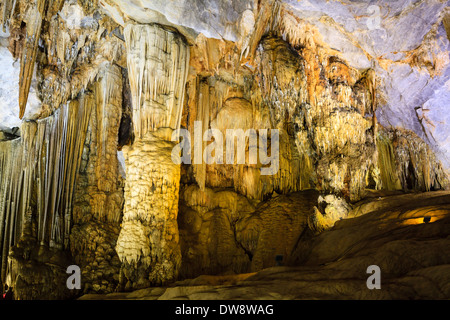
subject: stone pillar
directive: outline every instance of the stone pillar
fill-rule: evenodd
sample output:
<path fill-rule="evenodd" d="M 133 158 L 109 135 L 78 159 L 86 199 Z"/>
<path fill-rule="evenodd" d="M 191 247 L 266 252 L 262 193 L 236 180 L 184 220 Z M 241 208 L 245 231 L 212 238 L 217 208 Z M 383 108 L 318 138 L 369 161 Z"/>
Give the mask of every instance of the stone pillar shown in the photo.
<path fill-rule="evenodd" d="M 90 93 L 84 96 L 81 100 L 91 111 L 88 132 L 84 146 L 74 199 L 73 218 L 73 225 L 70 236 L 70 249 L 76 264 L 81 268 L 83 290 L 99 293 L 109 293 L 114 291 L 117 287 L 121 264 L 115 251 L 115 246 L 120 230 L 120 222 L 124 200 L 123 187 L 123 179 L 120 174 L 117 153 L 120 121 L 122 112 L 122 75 L 120 67 L 106 63 L 99 72 L 98 79 L 90 88 Z"/>
<path fill-rule="evenodd" d="M 125 27 L 125 38 L 127 47 L 128 67 L 133 106 L 133 126 L 135 137 L 133 145 L 124 147 L 126 170 L 125 201 L 123 222 L 116 249 L 122 264 L 121 283 L 125 284 L 125 289 L 134 289 L 163 284 L 176 279 L 181 261 L 177 221 L 180 173 L 180 166 L 172 163 L 171 154 L 175 143 L 171 142 L 171 133 L 180 127 L 185 87 L 189 61 L 189 49 L 181 35 L 157 25 L 138 25 L 130 24 Z"/>

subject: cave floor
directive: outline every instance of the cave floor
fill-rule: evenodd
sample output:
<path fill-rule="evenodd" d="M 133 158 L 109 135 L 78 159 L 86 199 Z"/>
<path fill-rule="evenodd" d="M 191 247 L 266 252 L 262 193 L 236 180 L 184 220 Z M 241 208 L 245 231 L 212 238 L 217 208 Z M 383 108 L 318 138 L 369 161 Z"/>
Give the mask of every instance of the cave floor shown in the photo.
<path fill-rule="evenodd" d="M 255 273 L 220 276 L 203 275 L 195 279 L 179 281 L 168 287 L 158 287 L 143 289 L 131 292 L 102 295 L 96 294 L 87 294 L 78 299 L 83 300 L 168 300 L 173 299 L 206 300 L 262 299 L 266 300 L 299 299 L 450 299 L 450 192 L 439 191 L 426 193 L 406 194 L 369 198 L 356 204 L 347 219 L 338 221 L 333 227 L 305 241 L 298 246 L 298 260 L 296 266 L 279 266 L 266 269 Z M 367 282 L 372 274 L 367 272 L 367 268 L 373 265 L 380 267 L 380 281 L 381 289 L 368 289 Z"/>

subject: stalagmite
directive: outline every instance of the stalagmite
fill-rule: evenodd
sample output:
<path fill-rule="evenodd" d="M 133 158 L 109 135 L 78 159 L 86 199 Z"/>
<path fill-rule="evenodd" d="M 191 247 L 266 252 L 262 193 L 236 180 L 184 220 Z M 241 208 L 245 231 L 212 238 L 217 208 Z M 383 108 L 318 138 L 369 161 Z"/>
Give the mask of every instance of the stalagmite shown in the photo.
<path fill-rule="evenodd" d="M 181 36 L 158 25 L 138 25 L 128 24 L 125 28 L 125 35 L 128 57 L 128 64 L 133 106 L 133 123 L 135 139 L 133 146 L 123 148 L 127 171 L 126 176 L 124 216 L 116 250 L 122 262 L 122 270 L 127 281 L 127 287 L 142 287 L 151 283 L 156 285 L 176 279 L 181 260 L 181 256 L 178 241 L 178 228 L 177 223 L 180 171 L 180 166 L 172 163 L 171 154 L 174 144 L 171 140 L 171 132 L 180 127 L 189 58 L 189 49 Z"/>

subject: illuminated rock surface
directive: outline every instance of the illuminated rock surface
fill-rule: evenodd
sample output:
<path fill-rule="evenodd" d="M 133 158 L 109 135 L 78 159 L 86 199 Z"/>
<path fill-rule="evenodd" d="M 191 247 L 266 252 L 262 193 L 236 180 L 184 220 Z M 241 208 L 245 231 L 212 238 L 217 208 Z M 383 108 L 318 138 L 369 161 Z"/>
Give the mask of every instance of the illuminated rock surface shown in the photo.
<path fill-rule="evenodd" d="M 450 133 L 448 106 L 450 94 L 449 43 L 449 1 L 373 1 L 369 7 L 366 1 L 223 0 L 171 1 L 91 0 L 1 0 L 0 13 L 3 30 L 0 35 L 0 284 L 13 286 L 17 299 L 65 299 L 86 294 L 85 298 L 226 298 L 449 298 L 448 206 Z M 191 150 L 183 149 L 183 156 L 191 155 L 191 162 L 173 162 L 174 148 L 180 142 L 171 136 L 184 128 L 191 137 Z M 368 291 L 365 284 L 367 266 L 380 265 L 384 290 Z M 81 290 L 67 291 L 65 269 L 70 265 L 79 265 L 83 277 Z M 242 130 L 249 140 L 236 139 L 234 151 L 226 139 L 229 130 Z M 213 147 L 215 163 L 207 164 L 202 154 Z M 206 130 L 214 128 L 214 143 L 201 138 Z"/>

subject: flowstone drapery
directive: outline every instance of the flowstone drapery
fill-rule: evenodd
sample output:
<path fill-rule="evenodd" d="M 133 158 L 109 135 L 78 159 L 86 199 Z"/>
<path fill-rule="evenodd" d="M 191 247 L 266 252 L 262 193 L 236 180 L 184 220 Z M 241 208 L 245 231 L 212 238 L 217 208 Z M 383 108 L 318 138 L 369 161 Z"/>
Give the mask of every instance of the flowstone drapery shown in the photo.
<path fill-rule="evenodd" d="M 281 264 L 299 266 L 306 260 L 313 240 L 339 230 L 343 223 L 361 231 L 355 243 L 363 243 L 370 230 L 346 220 L 370 209 L 380 211 L 384 198 L 393 195 L 406 196 L 385 204 L 396 210 L 415 198 L 406 193 L 429 192 L 424 199 L 448 202 L 448 192 L 436 199 L 430 191 L 449 189 L 449 144 L 445 102 L 449 91 L 449 7 L 442 0 L 429 0 L 406 4 L 401 1 L 371 1 L 370 5 L 381 7 L 380 28 L 374 28 L 365 1 L 217 0 L 200 1 L 100 0 L 0 0 L 0 119 L 0 288 L 8 282 L 18 299 L 68 299 L 84 294 L 103 294 L 159 286 L 180 286 L 201 275 L 225 275 L 255 272 Z M 448 207 L 436 210 L 412 211 L 406 222 L 395 217 L 395 223 L 424 223 L 423 239 L 450 237 L 445 233 L 436 236 L 437 220 Z M 353 257 L 352 233 L 343 232 L 338 246 L 335 237 L 322 251 L 326 254 L 333 245 L 344 249 L 343 256 L 320 260 L 322 266 L 331 261 L 345 262 L 345 257 Z M 73 292 L 66 287 L 67 266 L 78 265 L 81 275 L 81 289 Z M 442 295 L 435 282 L 430 285 L 431 297 Z M 182 165 L 172 160 L 181 145 Z M 409 261 L 394 258 L 393 269 Z M 349 263 L 349 276 L 355 280 L 354 263 Z M 383 222 L 369 228 L 385 232 Z M 182 129 L 179 143 L 172 140 L 178 129 Z M 417 240 L 406 231 L 404 240 Z M 333 280 L 325 293 L 336 287 Z M 182 297 L 194 296 L 183 290 Z M 373 259 L 361 251 L 361 257 Z"/>

